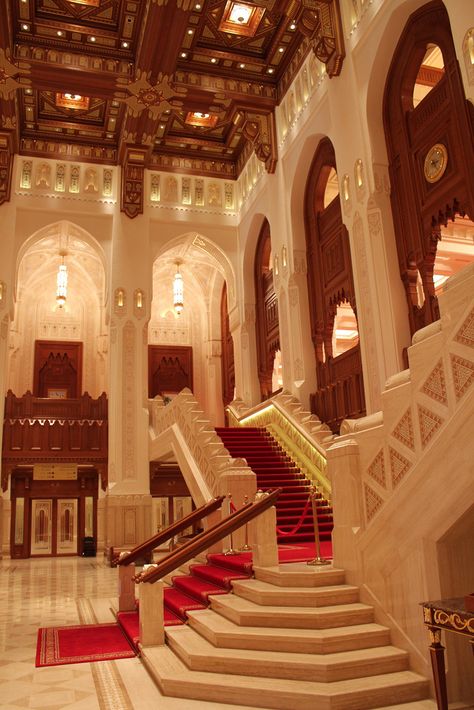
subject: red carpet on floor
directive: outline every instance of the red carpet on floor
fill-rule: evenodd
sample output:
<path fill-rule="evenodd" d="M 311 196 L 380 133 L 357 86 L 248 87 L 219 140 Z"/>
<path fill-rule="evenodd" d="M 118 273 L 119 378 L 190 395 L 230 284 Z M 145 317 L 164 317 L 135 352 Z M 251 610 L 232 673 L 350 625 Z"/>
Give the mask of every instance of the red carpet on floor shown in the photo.
<path fill-rule="evenodd" d="M 40 667 L 118 659 L 135 657 L 135 653 L 119 625 L 115 623 L 40 628 L 38 632 L 36 659 L 35 667 Z"/>

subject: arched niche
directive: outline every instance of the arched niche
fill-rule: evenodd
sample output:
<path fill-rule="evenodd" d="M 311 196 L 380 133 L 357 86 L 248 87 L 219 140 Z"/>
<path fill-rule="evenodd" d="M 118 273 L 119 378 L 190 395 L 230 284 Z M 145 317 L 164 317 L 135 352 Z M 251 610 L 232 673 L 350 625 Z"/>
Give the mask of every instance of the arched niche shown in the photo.
<path fill-rule="evenodd" d="M 256 304 L 256 331 L 258 374 L 262 401 L 271 396 L 272 392 L 272 382 L 275 354 L 280 348 L 278 303 L 273 280 L 273 266 L 270 227 L 269 222 L 265 220 L 260 231 L 256 249 L 254 269 Z"/>
<path fill-rule="evenodd" d="M 43 227 L 24 242 L 17 254 L 17 269 L 14 292 L 14 316 L 11 326 L 8 371 L 8 388 L 20 396 L 29 389 L 38 394 L 40 378 L 49 378 L 52 368 L 43 369 L 50 351 L 71 357 L 70 347 L 82 353 L 71 361 L 77 372 L 74 386 L 60 387 L 68 397 L 78 397 L 85 391 L 95 398 L 107 389 L 107 377 L 108 327 L 106 323 L 106 290 L 105 257 L 97 241 L 89 234 L 75 224 L 64 220 Z M 57 301 L 57 277 L 60 264 L 67 268 L 67 296 L 64 304 Z M 35 344 L 42 343 L 47 345 L 45 357 L 38 357 L 39 351 Z M 41 385 L 41 396 L 45 396 L 45 385 Z M 65 373 L 69 372 L 67 363 L 63 362 Z"/>
<path fill-rule="evenodd" d="M 225 282 L 229 301 L 236 302 L 234 268 L 216 244 L 205 236 L 193 232 L 184 234 L 167 242 L 156 256 L 153 265 L 153 291 L 150 320 L 148 324 L 149 367 L 148 377 L 149 383 L 153 383 L 157 366 L 155 353 L 158 352 L 160 361 L 169 352 L 172 361 L 179 364 L 189 378 L 188 383 L 209 418 L 216 423 L 223 421 L 223 405 L 220 387 L 210 387 L 209 366 L 216 367 L 216 379 L 211 380 L 220 384 L 222 363 L 221 336 L 221 307 L 222 289 Z M 179 316 L 173 306 L 173 280 L 177 270 L 177 262 L 183 281 L 183 307 Z M 173 391 L 164 394 L 171 394 L 182 386 L 182 379 L 176 377 Z M 149 384 L 149 394 L 153 391 Z"/>
<path fill-rule="evenodd" d="M 324 137 L 320 143 L 314 157 L 305 191 L 305 217 L 308 272 L 308 292 L 310 307 L 311 335 L 316 357 L 317 389 L 311 396 L 311 409 L 335 431 L 339 430 L 340 423 L 345 418 L 362 416 L 365 412 L 362 370 L 358 332 L 353 345 L 338 354 L 334 349 L 334 336 L 336 317 L 343 307 L 353 312 L 355 318 L 351 325 L 352 330 L 357 330 L 357 314 L 349 239 L 346 227 L 343 223 L 337 181 L 337 172 L 334 148 L 330 140 Z"/>
<path fill-rule="evenodd" d="M 465 98 L 447 12 L 442 2 L 436 0 L 425 5 L 411 15 L 403 31 L 393 56 L 385 87 L 383 113 L 391 183 L 391 198 L 400 273 L 406 294 L 410 328 L 412 333 L 439 318 L 436 288 L 442 275 L 455 273 L 463 262 L 455 257 L 460 244 L 464 242 L 464 261 L 472 259 L 469 243 L 474 215 L 474 108 Z M 456 238 L 449 237 L 451 223 L 456 224 Z M 443 253 L 440 259 L 440 239 Z M 452 247 L 455 239 L 459 246 Z"/>

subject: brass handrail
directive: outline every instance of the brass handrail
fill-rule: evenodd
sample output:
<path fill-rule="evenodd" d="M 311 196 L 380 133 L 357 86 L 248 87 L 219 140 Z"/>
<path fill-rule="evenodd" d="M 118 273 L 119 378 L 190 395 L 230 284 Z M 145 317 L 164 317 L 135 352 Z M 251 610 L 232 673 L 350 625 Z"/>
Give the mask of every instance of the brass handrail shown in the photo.
<path fill-rule="evenodd" d="M 216 510 L 220 508 L 226 496 L 219 496 L 193 511 L 186 516 L 173 523 L 164 530 L 157 533 L 149 539 L 133 548 L 129 553 L 122 553 L 113 560 L 114 564 L 125 566 L 132 563 L 138 558 L 149 552 L 159 545 L 171 539 L 171 538 L 191 525 L 195 522 L 204 518 Z"/>
<path fill-rule="evenodd" d="M 136 583 L 148 582 L 154 583 L 163 577 L 228 535 L 274 505 L 282 489 L 279 488 L 265 494 L 258 501 L 248 503 L 208 530 L 204 531 L 191 540 L 169 554 L 157 564 L 140 573 L 133 578 Z"/>

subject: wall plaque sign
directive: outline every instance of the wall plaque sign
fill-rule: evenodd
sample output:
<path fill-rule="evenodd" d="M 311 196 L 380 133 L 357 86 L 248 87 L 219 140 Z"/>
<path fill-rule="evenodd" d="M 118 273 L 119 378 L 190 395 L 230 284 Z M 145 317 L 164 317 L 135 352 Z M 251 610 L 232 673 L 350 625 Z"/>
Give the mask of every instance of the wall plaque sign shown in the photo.
<path fill-rule="evenodd" d="M 55 463 L 57 464 L 37 464 L 33 466 L 33 480 L 77 480 L 77 474 L 78 468 L 76 464 Z"/>

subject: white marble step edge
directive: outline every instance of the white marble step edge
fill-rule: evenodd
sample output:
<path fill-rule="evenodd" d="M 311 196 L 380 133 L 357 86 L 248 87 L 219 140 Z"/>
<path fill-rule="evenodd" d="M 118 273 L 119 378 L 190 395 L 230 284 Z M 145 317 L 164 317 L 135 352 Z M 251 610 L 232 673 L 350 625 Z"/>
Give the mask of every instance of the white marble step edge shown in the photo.
<path fill-rule="evenodd" d="M 164 694 L 177 697 L 254 706 L 276 710 L 345 710 L 366 710 L 377 706 L 386 707 L 397 702 L 408 702 L 426 698 L 428 691 L 428 680 L 410 671 L 405 671 L 328 683 L 234 675 L 197 671 L 192 671 L 166 646 L 142 648 L 142 659 Z"/>

